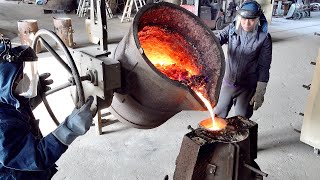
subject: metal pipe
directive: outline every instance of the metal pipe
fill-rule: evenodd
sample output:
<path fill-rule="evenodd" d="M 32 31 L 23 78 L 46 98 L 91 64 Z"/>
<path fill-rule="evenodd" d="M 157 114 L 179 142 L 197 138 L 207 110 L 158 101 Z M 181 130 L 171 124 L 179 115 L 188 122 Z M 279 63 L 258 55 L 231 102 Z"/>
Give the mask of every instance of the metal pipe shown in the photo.
<path fill-rule="evenodd" d="M 269 175 L 267 173 L 263 172 L 260 170 L 249 165 L 245 163 L 244 162 L 244 166 L 250 170 L 260 175 L 267 177 Z"/>
<path fill-rule="evenodd" d="M 90 74 L 88 74 L 84 76 L 80 76 L 80 80 L 81 82 L 84 81 L 88 81 L 92 82 L 92 78 L 93 79 Z M 68 80 L 70 81 L 68 82 L 72 84 L 70 85 L 75 85 L 75 81 L 74 77 L 70 77 Z"/>
<path fill-rule="evenodd" d="M 49 90 L 45 92 L 45 96 L 52 94 L 65 88 L 75 85 L 75 81 L 73 77 L 71 77 L 70 79 L 69 77 L 69 82 L 61 85 L 53 89 Z M 90 75 L 85 75 L 87 76 L 81 76 L 80 79 L 82 81 L 87 81 L 85 80 L 91 81 L 91 79 Z"/>
<path fill-rule="evenodd" d="M 72 86 L 72 83 L 68 82 L 68 83 L 63 84 L 53 89 L 49 90 L 45 92 L 45 96 L 47 96 L 61 90 L 66 88 Z"/>

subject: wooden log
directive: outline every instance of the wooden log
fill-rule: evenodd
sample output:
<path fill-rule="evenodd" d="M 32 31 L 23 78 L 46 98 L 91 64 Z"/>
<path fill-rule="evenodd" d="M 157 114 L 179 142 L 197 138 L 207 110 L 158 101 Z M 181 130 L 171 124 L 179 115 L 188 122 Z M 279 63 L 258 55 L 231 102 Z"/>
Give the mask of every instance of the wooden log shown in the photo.
<path fill-rule="evenodd" d="M 86 31 L 89 41 L 90 42 L 94 44 L 98 44 L 99 42 L 99 38 L 95 36 L 94 35 L 92 32 L 91 28 L 91 24 L 89 23 L 91 23 L 90 19 L 86 19 L 85 21 L 85 25 Z"/>
<path fill-rule="evenodd" d="M 37 20 L 29 19 L 25 20 L 19 20 L 18 23 L 18 29 L 20 40 L 22 45 L 27 45 L 31 46 L 34 39 L 34 37 L 37 31 L 38 31 L 38 27 Z M 39 41 L 38 41 L 35 52 L 38 53 L 41 51 L 41 46 Z"/>
<path fill-rule="evenodd" d="M 73 40 L 73 35 L 74 31 L 72 27 L 72 25 L 71 18 L 57 18 L 53 17 L 54 29 L 55 33 L 59 36 L 66 46 L 73 48 L 75 44 Z"/>

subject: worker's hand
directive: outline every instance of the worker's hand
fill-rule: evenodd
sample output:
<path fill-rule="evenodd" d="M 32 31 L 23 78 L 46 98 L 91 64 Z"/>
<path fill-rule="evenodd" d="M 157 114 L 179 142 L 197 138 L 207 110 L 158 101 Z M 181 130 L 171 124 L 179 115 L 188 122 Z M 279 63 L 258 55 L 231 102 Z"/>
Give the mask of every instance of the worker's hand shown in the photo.
<path fill-rule="evenodd" d="M 266 89 L 267 83 L 265 82 L 258 82 L 257 84 L 256 91 L 250 102 L 250 105 L 253 105 L 253 110 L 256 110 L 261 107 L 264 101 L 264 95 L 266 91 Z"/>
<path fill-rule="evenodd" d="M 87 132 L 92 124 L 93 119 L 91 110 L 90 109 L 94 99 L 92 96 L 89 96 L 86 102 L 81 108 L 77 109 L 75 108 L 71 114 L 66 118 L 64 122 L 61 123 L 57 129 L 52 132 L 55 137 L 61 142 L 66 145 L 70 145 L 78 136 L 83 135 Z"/>
<path fill-rule="evenodd" d="M 41 91 L 39 92 L 45 92 L 51 89 L 49 85 L 50 85 L 54 82 L 53 81 L 52 79 L 47 79 L 49 78 L 51 74 L 49 73 L 44 73 L 40 75 L 39 76 L 39 83 L 40 87 L 37 88 Z"/>
<path fill-rule="evenodd" d="M 31 109 L 35 109 L 42 101 L 42 94 L 51 89 L 49 86 L 50 85 L 54 82 L 53 81 L 52 79 L 47 79 L 49 78 L 51 74 L 49 73 L 44 73 L 40 75 L 39 74 L 39 79 L 37 95 L 36 97 L 30 99 L 30 101 Z"/>

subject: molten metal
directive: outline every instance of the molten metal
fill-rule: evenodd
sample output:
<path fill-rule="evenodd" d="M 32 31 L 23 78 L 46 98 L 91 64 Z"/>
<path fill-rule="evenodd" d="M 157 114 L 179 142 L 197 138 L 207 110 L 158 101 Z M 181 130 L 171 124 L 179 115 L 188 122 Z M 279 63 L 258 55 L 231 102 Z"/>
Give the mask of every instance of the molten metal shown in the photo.
<path fill-rule="evenodd" d="M 227 122 L 223 119 L 218 117 L 214 117 L 214 120 L 211 119 L 213 118 L 208 118 L 200 122 L 199 125 L 204 128 L 208 130 L 215 131 L 217 131 L 225 129 L 227 125 Z"/>
<path fill-rule="evenodd" d="M 190 78 L 195 75 L 199 75 L 201 73 L 195 63 L 197 61 L 198 55 L 195 48 L 184 39 L 179 33 L 173 32 L 157 26 L 145 26 L 138 34 L 139 40 L 143 49 L 146 55 L 156 68 L 168 77 L 173 80 L 183 81 Z"/>
<path fill-rule="evenodd" d="M 212 130 L 215 131 L 224 129 L 226 127 L 227 123 L 224 119 L 216 117 L 214 117 L 213 109 L 210 103 L 200 92 L 196 92 L 196 93 L 204 103 L 208 109 L 210 113 L 211 118 L 206 119 L 200 122 L 200 125 L 208 129 L 208 130 Z"/>
<path fill-rule="evenodd" d="M 191 13 L 177 5 L 171 3 L 162 2 L 158 3 L 150 3 L 142 7 L 135 16 L 132 24 L 127 35 L 121 41 L 117 47 L 113 59 L 120 62 L 121 66 L 121 87 L 116 89 L 114 92 L 110 109 L 111 113 L 122 122 L 127 123 L 138 128 L 154 128 L 162 124 L 179 112 L 186 110 L 194 110 L 203 111 L 207 108 L 191 89 L 195 85 L 204 83 L 204 94 L 213 106 L 217 103 L 225 67 L 223 51 L 217 38 L 215 38 L 213 32 L 202 23 L 201 20 Z M 149 53 L 155 51 L 159 51 L 155 53 L 169 55 L 174 58 L 174 62 L 169 63 L 166 65 L 175 67 L 182 72 L 172 73 L 174 76 L 169 74 L 159 68 L 164 64 L 155 62 L 158 58 L 153 59 Z M 172 45 L 159 46 L 169 41 Z M 156 43 L 148 43 L 153 40 Z M 152 29 L 157 30 L 155 34 Z M 186 77 L 190 77 L 190 79 L 183 79 Z"/>
<path fill-rule="evenodd" d="M 206 83 L 205 76 L 201 74 L 200 70 L 202 67 L 199 63 L 196 65 L 199 58 L 200 58 L 199 53 L 195 47 L 187 41 L 183 36 L 176 32 L 170 31 L 166 29 L 156 26 L 145 26 L 138 34 L 139 40 L 144 52 L 147 57 L 158 70 L 172 80 L 176 80 L 190 87 L 194 90 L 199 91 L 207 96 L 208 96 L 205 87 Z"/>
<path fill-rule="evenodd" d="M 157 69 L 171 79 L 179 81 L 185 83 L 190 86 L 196 93 L 204 103 L 208 109 L 210 113 L 211 118 L 207 119 L 211 121 L 206 123 L 206 127 L 211 130 L 220 130 L 225 128 L 227 123 L 223 119 L 215 120 L 211 104 L 204 95 L 207 95 L 203 87 L 205 86 L 204 79 L 200 73 L 200 69 L 196 66 L 197 59 L 199 56 L 195 48 L 191 44 L 187 42 L 183 36 L 176 32 L 173 32 L 157 26 L 145 26 L 138 34 L 139 40 L 146 56 L 153 64 Z"/>

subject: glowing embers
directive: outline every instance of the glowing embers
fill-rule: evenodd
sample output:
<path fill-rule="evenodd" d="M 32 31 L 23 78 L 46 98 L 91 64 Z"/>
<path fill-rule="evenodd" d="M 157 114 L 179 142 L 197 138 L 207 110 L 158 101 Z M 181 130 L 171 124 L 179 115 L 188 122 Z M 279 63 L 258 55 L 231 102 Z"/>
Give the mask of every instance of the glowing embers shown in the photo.
<path fill-rule="evenodd" d="M 200 69 L 196 66 L 195 62 L 197 62 L 197 53 L 195 48 L 184 39 L 179 33 L 170 31 L 160 27 L 156 26 L 146 26 L 138 32 L 138 36 L 142 47 L 146 56 L 153 64 L 156 68 L 168 77 L 173 80 L 184 81 L 190 79 L 192 76 L 200 74 Z"/>

